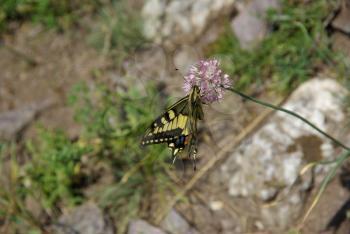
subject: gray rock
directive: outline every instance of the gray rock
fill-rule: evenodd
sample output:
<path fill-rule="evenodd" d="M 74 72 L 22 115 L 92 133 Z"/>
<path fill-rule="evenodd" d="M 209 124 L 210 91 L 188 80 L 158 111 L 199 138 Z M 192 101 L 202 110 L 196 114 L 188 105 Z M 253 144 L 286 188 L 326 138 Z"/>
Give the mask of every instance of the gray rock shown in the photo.
<path fill-rule="evenodd" d="M 142 11 L 143 15 L 143 17 L 148 20 L 144 23 L 144 34 L 147 38 L 154 39 L 159 32 L 161 28 L 161 19 L 164 14 L 165 10 L 165 6 L 166 2 L 161 0 L 148 0 L 146 4 L 144 6 Z"/>
<path fill-rule="evenodd" d="M 334 32 L 331 37 L 332 41 L 332 49 L 338 53 L 341 53 L 349 58 L 350 58 L 350 43 L 349 36 L 346 35 L 346 34 L 339 32 Z"/>
<path fill-rule="evenodd" d="M 343 0 L 341 9 L 339 13 L 334 19 L 331 23 L 332 27 L 341 31 L 347 34 L 350 34 L 350 1 L 348 0 Z"/>
<path fill-rule="evenodd" d="M 75 208 L 72 212 L 62 215 L 59 219 L 57 223 L 53 225 L 52 229 L 54 230 L 54 233 L 61 234 L 112 234 L 114 233 L 112 225 L 108 221 L 104 216 L 102 210 L 95 204 L 91 202 Z"/>
<path fill-rule="evenodd" d="M 168 232 L 172 234 L 199 234 L 199 232 L 190 226 L 188 223 L 176 210 L 172 209 L 166 217 L 161 224 L 161 227 Z"/>
<path fill-rule="evenodd" d="M 136 221 L 131 221 L 129 225 L 128 234 L 166 234 L 162 230 L 151 225 L 147 222 L 143 220 L 134 220 Z"/>
<path fill-rule="evenodd" d="M 162 0 L 148 0 L 143 7 L 142 13 L 144 20 L 144 35 L 149 39 L 157 43 L 165 45 L 167 47 L 174 48 L 174 45 L 192 42 L 201 35 L 210 21 L 223 14 L 227 14 L 232 10 L 233 6 L 234 0 L 218 0 L 214 1 L 208 0 L 189 0 L 185 1 L 179 0 L 170 1 Z"/>
<path fill-rule="evenodd" d="M 250 49 L 267 35 L 268 31 L 268 25 L 265 19 L 267 10 L 270 9 L 279 9 L 279 0 L 252 0 L 238 15 L 238 16 L 233 19 L 231 26 L 235 34 L 239 41 L 242 48 L 246 49 Z"/>
<path fill-rule="evenodd" d="M 299 179 L 299 172 L 306 163 L 321 160 L 329 160 L 336 156 L 335 149 L 329 140 L 301 121 L 282 112 L 276 112 L 268 122 L 253 135 L 240 144 L 222 165 L 219 173 L 214 176 L 227 187 L 229 195 L 236 197 L 256 198 L 262 202 L 272 201 L 277 195 L 284 198 L 273 206 L 260 207 L 256 210 L 260 210 L 264 225 L 276 228 L 283 228 L 294 219 L 298 217 L 302 208 L 307 189 L 311 186 L 312 172 Z M 341 103 L 346 93 L 344 88 L 332 79 L 313 79 L 299 87 L 282 107 L 298 113 L 325 131 L 336 136 L 342 131 L 342 122 L 345 117 Z M 327 171 L 328 166 L 318 166 L 314 171 L 316 175 L 320 175 Z M 297 179 L 301 181 L 296 183 Z"/>
<path fill-rule="evenodd" d="M 18 133 L 24 129 L 36 116 L 39 112 L 49 107 L 49 106 L 53 105 L 54 101 L 49 99 L 39 103 L 33 103 L 29 105 L 22 107 L 16 109 L 8 112 L 0 113 L 0 140 L 7 140 L 7 141 L 15 139 Z"/>

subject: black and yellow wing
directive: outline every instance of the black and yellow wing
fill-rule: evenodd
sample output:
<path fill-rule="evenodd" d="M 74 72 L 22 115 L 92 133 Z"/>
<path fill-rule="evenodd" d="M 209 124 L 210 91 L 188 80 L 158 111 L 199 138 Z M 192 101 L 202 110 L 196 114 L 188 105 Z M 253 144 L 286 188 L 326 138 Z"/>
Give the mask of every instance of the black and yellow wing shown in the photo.
<path fill-rule="evenodd" d="M 203 113 L 199 93 L 199 89 L 194 89 L 191 93 L 168 108 L 167 111 L 154 120 L 150 127 L 147 130 L 142 140 L 141 144 L 144 145 L 157 144 L 166 143 L 172 151 L 172 155 L 175 156 L 187 146 L 192 145 L 196 143 L 197 124 L 197 120 L 203 118 Z"/>

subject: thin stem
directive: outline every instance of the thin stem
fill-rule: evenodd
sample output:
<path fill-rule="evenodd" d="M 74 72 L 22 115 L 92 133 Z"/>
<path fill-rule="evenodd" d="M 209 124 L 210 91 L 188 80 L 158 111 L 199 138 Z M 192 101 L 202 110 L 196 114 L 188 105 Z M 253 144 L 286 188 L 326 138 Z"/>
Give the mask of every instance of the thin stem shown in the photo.
<path fill-rule="evenodd" d="M 342 153 L 341 156 L 337 157 L 336 164 L 329 172 L 323 180 L 321 184 L 321 186 L 311 205 L 308 209 L 306 213 L 303 218 L 299 228 L 301 228 L 311 212 L 320 200 L 321 196 L 326 188 L 326 187 L 331 180 L 333 179 L 336 174 L 336 172 L 337 170 L 350 155 L 350 151 L 346 151 Z"/>
<path fill-rule="evenodd" d="M 318 128 L 318 127 L 303 117 L 296 113 L 286 109 L 271 104 L 254 98 L 247 95 L 231 87 L 232 88 L 225 88 L 239 95 L 244 98 L 264 106 L 280 111 L 284 112 L 293 116 L 301 120 L 308 125 L 313 128 L 320 133 L 331 140 L 336 144 L 349 151 L 350 151 L 350 147 L 347 146 L 327 133 Z"/>

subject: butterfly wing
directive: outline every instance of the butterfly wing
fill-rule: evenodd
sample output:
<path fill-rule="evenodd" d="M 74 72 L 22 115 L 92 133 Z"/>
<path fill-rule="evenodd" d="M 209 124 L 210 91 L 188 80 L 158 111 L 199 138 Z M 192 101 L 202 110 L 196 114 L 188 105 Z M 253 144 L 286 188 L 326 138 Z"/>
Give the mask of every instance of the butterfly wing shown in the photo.
<path fill-rule="evenodd" d="M 146 132 L 142 140 L 141 144 L 144 145 L 154 144 L 167 143 L 172 150 L 174 155 L 175 155 L 182 150 L 187 142 L 186 139 L 190 133 L 189 120 L 188 112 L 189 110 L 188 96 L 186 96 L 168 108 L 168 110 L 157 118 L 151 125 Z"/>
<path fill-rule="evenodd" d="M 156 119 L 147 130 L 141 142 L 141 145 L 145 145 L 167 143 L 172 152 L 173 157 L 180 152 L 188 145 L 190 145 L 189 150 L 189 156 L 192 152 L 196 152 L 197 136 L 197 119 L 203 119 L 203 113 L 199 93 L 199 89 L 195 87 L 192 92 L 168 108 L 168 110 Z M 194 149 L 191 148 L 195 145 Z"/>

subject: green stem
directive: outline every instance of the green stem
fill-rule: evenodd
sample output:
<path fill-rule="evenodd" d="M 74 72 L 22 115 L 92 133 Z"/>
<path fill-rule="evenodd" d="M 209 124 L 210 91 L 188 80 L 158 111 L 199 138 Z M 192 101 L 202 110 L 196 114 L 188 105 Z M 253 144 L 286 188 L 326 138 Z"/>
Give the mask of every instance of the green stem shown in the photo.
<path fill-rule="evenodd" d="M 337 169 L 339 169 L 339 168 L 350 155 L 350 151 L 344 151 L 335 161 L 336 165 L 330 170 L 323 180 L 321 184 L 321 186 L 313 201 L 311 205 L 305 214 L 302 221 L 301 226 L 303 225 L 303 224 L 306 220 L 315 206 L 316 206 L 320 199 L 322 195 L 330 181 L 333 179 L 336 174 Z"/>
<path fill-rule="evenodd" d="M 254 98 L 247 95 L 231 87 L 232 88 L 225 88 L 235 93 L 244 98 L 264 106 L 271 108 L 275 110 L 281 111 L 293 116 L 299 119 L 308 125 L 313 128 L 320 133 L 332 141 L 337 145 L 340 146 L 348 151 L 350 151 L 350 147 L 347 146 L 327 133 L 318 128 L 318 127 L 303 117 L 296 113 L 286 109 L 271 104 Z"/>

